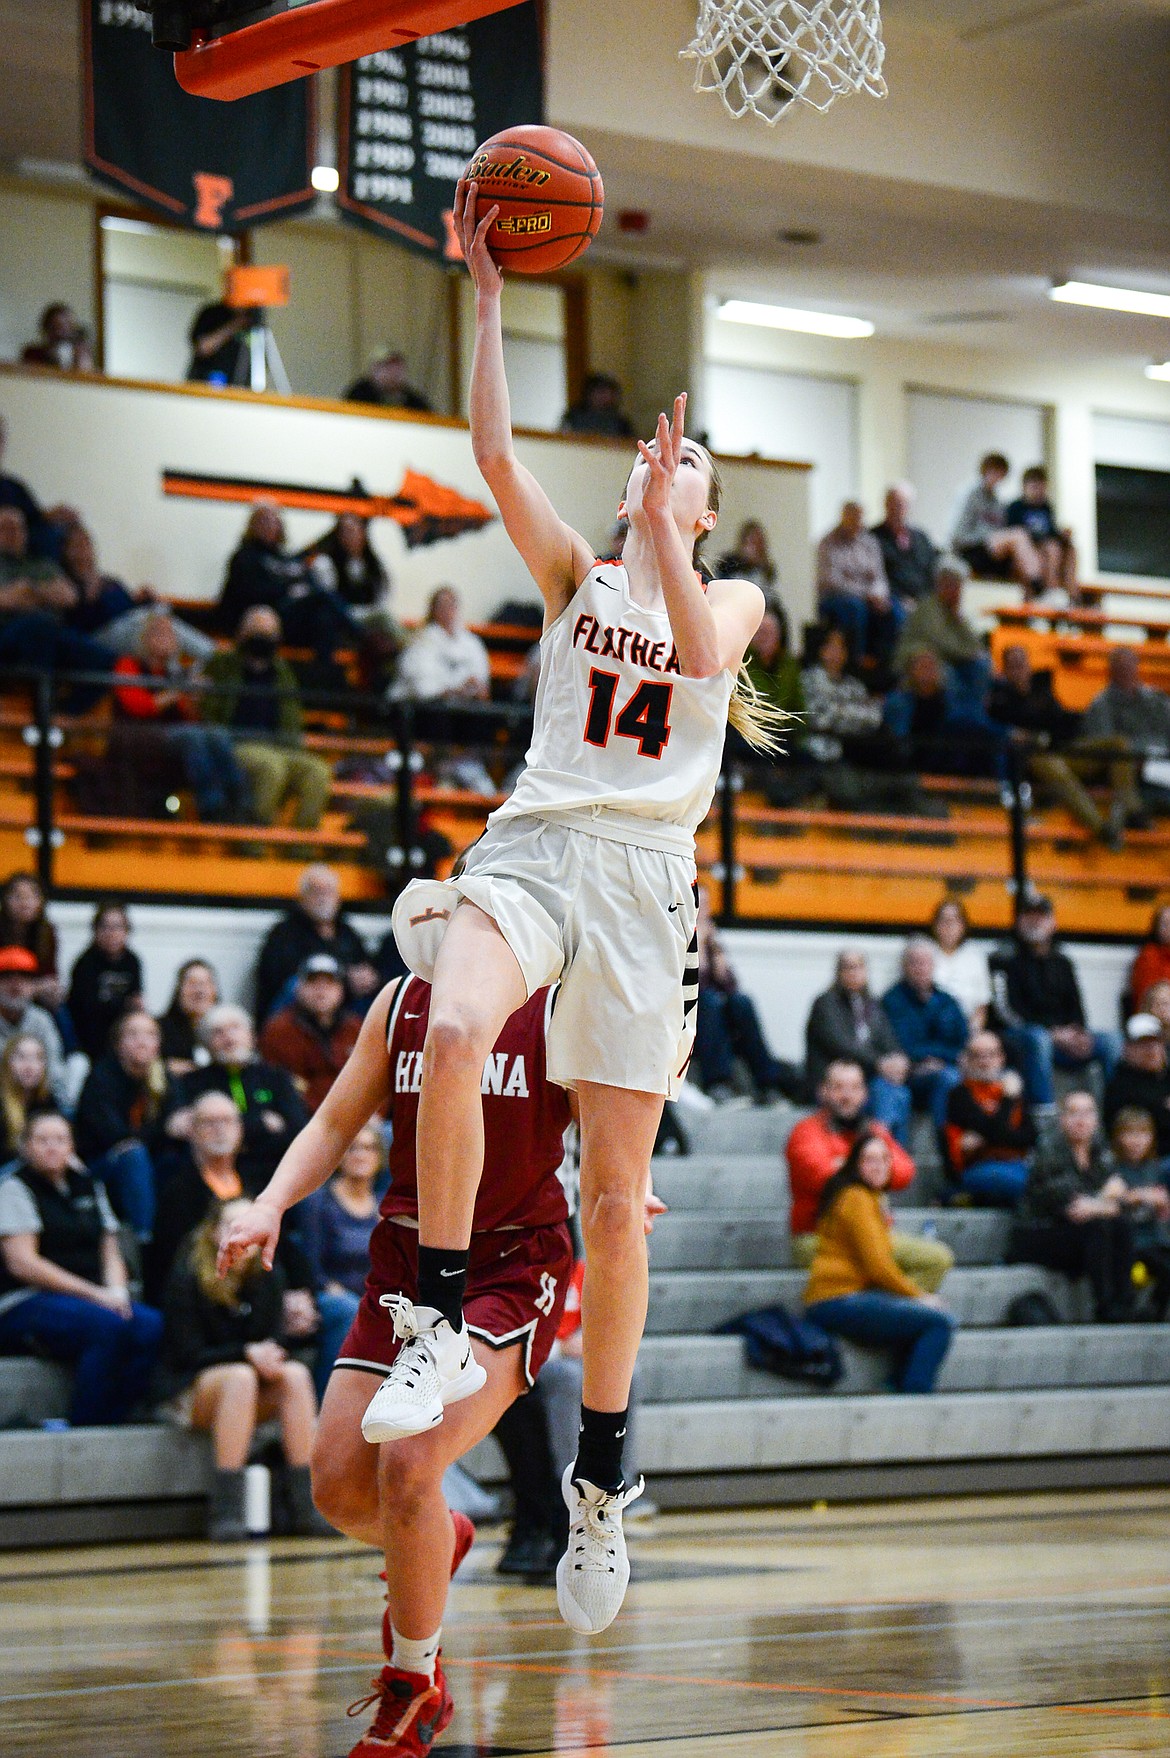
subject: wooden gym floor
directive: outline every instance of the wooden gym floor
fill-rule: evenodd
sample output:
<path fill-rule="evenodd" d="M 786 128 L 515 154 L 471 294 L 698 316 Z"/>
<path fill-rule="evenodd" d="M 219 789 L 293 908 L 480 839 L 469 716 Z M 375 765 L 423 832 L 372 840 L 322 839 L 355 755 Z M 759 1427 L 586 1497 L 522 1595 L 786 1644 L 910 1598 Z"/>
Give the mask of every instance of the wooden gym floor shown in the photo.
<path fill-rule="evenodd" d="M 635 1582 L 620 1621 L 589 1643 L 560 1624 L 551 1590 L 497 1584 L 498 1530 L 477 1543 L 452 1594 L 444 1642 L 457 1716 L 435 1751 L 456 1758 L 549 1754 L 663 1758 L 975 1758 L 981 1754 L 1104 1758 L 1170 1752 L 1170 1490 L 663 1517 L 634 1529 Z M 329 1758 L 346 1752 L 369 1717 L 347 1723 L 345 1705 L 363 1694 L 374 1666 L 381 1601 L 374 1556 L 346 1543 L 285 1542 L 241 1552 L 186 1543 L 0 1556 L 0 1749 L 6 1758 Z"/>

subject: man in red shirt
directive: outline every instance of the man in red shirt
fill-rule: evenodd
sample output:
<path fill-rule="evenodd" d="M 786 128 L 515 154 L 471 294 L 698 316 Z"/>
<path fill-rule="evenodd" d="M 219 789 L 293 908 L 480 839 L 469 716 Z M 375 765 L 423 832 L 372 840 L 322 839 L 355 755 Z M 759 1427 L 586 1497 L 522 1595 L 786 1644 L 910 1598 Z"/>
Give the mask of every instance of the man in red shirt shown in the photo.
<path fill-rule="evenodd" d="M 917 1174 L 914 1161 L 883 1125 L 867 1117 L 868 1093 L 864 1073 L 859 1062 L 839 1058 L 829 1064 L 819 1090 L 819 1109 L 799 1122 L 789 1135 L 786 1151 L 791 1197 L 790 1226 L 793 1264 L 803 1269 L 811 1264 L 816 1250 L 816 1212 L 820 1192 L 845 1159 L 862 1127 L 884 1139 L 891 1153 L 890 1192 L 907 1188 Z M 899 1267 L 927 1292 L 934 1292 L 954 1262 L 952 1251 L 940 1241 L 894 1231 L 890 1239 Z"/>

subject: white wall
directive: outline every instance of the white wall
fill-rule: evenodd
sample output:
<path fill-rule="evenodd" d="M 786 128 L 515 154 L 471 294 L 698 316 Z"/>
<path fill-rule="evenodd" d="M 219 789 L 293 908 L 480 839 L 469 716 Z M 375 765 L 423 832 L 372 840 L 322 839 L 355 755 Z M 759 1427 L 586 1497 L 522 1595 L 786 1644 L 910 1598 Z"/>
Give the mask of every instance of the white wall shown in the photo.
<path fill-rule="evenodd" d="M 361 411 L 352 406 L 301 403 L 193 387 L 171 390 L 100 379 L 66 379 L 0 368 L 0 402 L 9 422 L 8 468 L 28 480 L 44 503 L 66 502 L 81 509 L 93 527 L 104 567 L 135 585 L 148 580 L 170 596 L 206 599 L 218 596 L 227 557 L 237 544 L 247 511 L 239 504 L 166 498 L 160 486 L 164 468 L 344 488 L 356 474 L 375 492 L 395 494 L 408 467 L 490 505 L 464 425 Z M 395 580 L 395 606 L 405 616 L 419 615 L 435 585 L 456 583 L 471 619 L 486 617 L 504 597 L 536 599 L 535 588 L 497 520 L 479 532 L 411 551 L 390 520 L 375 527 L 375 541 Z M 557 436 L 520 435 L 516 449 L 568 521 L 592 542 L 600 543 L 611 524 L 630 466 L 631 447 Z M 777 559 L 785 582 L 807 580 L 810 537 L 807 470 L 733 459 L 726 468 L 725 516 L 728 529 L 769 509 L 775 525 Z M 321 515 L 290 513 L 290 541 L 299 548 L 324 528 Z"/>
<path fill-rule="evenodd" d="M 1160 421 L 1097 413 L 1093 417 L 1092 438 L 1094 462 L 1157 470 L 1170 470 L 1170 420 Z"/>
<path fill-rule="evenodd" d="M 1000 492 L 1006 501 L 1018 494 L 1022 469 L 1047 461 L 1046 410 L 1035 404 L 911 389 L 907 398 L 909 476 L 917 488 L 917 518 L 945 544 L 954 522 L 960 492 L 976 481 L 978 458 L 990 451 L 1000 451 L 1010 459 L 1011 473 Z"/>
<path fill-rule="evenodd" d="M 872 987 L 880 993 L 897 979 L 903 939 L 895 936 L 741 929 L 723 936 L 743 987 L 754 997 L 773 1048 L 787 1059 L 801 1062 L 804 1054 L 804 1027 L 813 999 L 832 982 L 835 957 L 846 942 L 864 949 L 869 958 Z M 267 909 L 253 910 L 140 904 L 132 906 L 133 943 L 145 966 L 148 1006 L 159 1012 L 168 1004 L 178 966 L 192 955 L 207 958 L 218 972 L 225 999 L 251 1002 L 251 975 L 260 942 L 279 912 Z M 1117 1028 L 1117 1001 L 1132 959 L 1132 949 L 1114 945 L 1077 943 L 1069 948 L 1081 981 L 1091 1025 L 1099 1030 Z M 90 938 L 91 905 L 59 902 L 49 909 L 60 936 L 63 967 L 66 971 Z M 363 914 L 353 918 L 372 948 L 389 927 L 389 916 Z M 996 942 L 978 942 L 990 951 Z"/>
<path fill-rule="evenodd" d="M 757 453 L 765 457 L 807 460 L 814 466 L 811 500 L 814 535 L 822 533 L 836 523 L 842 503 L 860 493 L 859 471 L 858 394 L 855 382 L 710 361 L 705 372 L 705 419 L 713 447 L 727 453 Z"/>

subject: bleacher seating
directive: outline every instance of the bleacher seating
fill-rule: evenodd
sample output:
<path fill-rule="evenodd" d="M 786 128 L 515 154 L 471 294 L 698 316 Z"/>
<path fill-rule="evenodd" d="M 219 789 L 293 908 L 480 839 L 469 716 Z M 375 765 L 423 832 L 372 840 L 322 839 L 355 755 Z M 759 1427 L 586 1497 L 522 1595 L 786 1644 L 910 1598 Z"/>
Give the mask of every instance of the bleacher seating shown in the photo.
<path fill-rule="evenodd" d="M 903 1493 L 911 1483 L 934 1490 L 1164 1481 L 1170 1458 L 1170 1356 L 1165 1325 L 1090 1325 L 1084 1291 L 1041 1269 L 1003 1266 L 1008 1218 L 992 1211 L 920 1208 L 917 1186 L 895 1212 L 901 1229 L 933 1227 L 957 1255 L 941 1296 L 962 1324 L 930 1398 L 898 1398 L 885 1391 L 885 1357 L 842 1344 L 846 1373 L 832 1393 L 816 1393 L 746 1366 L 740 1338 L 710 1335 L 712 1328 L 752 1307 L 780 1299 L 795 1311 L 805 1276 L 790 1266 L 782 1145 L 797 1113 L 784 1108 L 687 1115 L 696 1154 L 655 1161 L 654 1185 L 670 1208 L 651 1235 L 651 1311 L 640 1358 L 643 1386 L 637 1458 L 661 1504 L 691 1505 L 853 1493 Z M 6 1433 L 0 1453 L 0 1545 L 55 1536 L 196 1531 L 210 1472 L 206 1442 L 164 1425 L 46 1434 Z M 0 1359 L 0 1423 L 60 1416 L 67 1406 L 68 1376 L 46 1363 Z M 1067 1321 L 1060 1326 L 1014 1329 L 1004 1325 L 1009 1303 L 1032 1290 L 1045 1293 Z M 503 1478 L 502 1462 L 493 1442 L 486 1442 L 467 1461 L 488 1482 Z"/>

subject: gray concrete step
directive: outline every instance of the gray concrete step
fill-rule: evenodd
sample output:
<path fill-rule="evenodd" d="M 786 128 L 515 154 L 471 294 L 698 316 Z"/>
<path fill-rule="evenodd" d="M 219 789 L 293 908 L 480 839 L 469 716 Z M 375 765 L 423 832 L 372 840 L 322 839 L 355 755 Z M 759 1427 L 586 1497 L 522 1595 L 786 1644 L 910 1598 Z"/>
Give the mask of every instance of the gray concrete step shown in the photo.
<path fill-rule="evenodd" d="M 1152 1326 L 1063 1326 L 1022 1329 L 965 1330 L 957 1333 L 936 1385 L 938 1393 L 1170 1384 L 1170 1329 Z M 646 1337 L 639 1355 L 643 1403 L 809 1397 L 809 1388 L 747 1366 L 742 1338 L 699 1336 Z M 885 1390 L 889 1359 L 884 1354 L 840 1344 L 845 1371 L 832 1396 L 874 1394 Z"/>
<path fill-rule="evenodd" d="M 767 1154 L 778 1156 L 794 1123 L 808 1108 L 800 1111 L 783 1101 L 767 1107 L 741 1106 L 735 1104 L 701 1111 L 684 1106 L 681 1111 L 681 1120 L 695 1154 Z"/>
<path fill-rule="evenodd" d="M 1170 1449 L 1170 1389 L 1160 1386 L 1099 1389 L 942 1393 L 916 1398 L 812 1396 L 766 1400 L 666 1403 L 646 1407 L 639 1426 L 639 1468 L 649 1474 L 715 1473 L 855 1465 L 1152 1453 Z M 728 1505 L 735 1505 L 734 1487 L 728 1486 Z"/>
<path fill-rule="evenodd" d="M 793 1270 L 672 1270 L 651 1272 L 647 1334 L 658 1336 L 692 1332 L 708 1332 L 741 1313 L 779 1301 L 793 1311 L 799 1310 L 807 1274 Z M 965 1326 L 1002 1326 L 1008 1306 L 1020 1295 L 1035 1291 L 1047 1294 L 1066 1323 L 1087 1319 L 1080 1288 L 1072 1290 L 1065 1278 L 1038 1268 L 1024 1266 L 961 1268 L 952 1271 L 942 1288 L 947 1307 Z"/>
<path fill-rule="evenodd" d="M 787 1267 L 792 1260 L 787 1222 L 788 1200 L 785 1192 L 774 1207 L 733 1204 L 727 1208 L 714 1204 L 704 1211 L 681 1209 L 658 1218 L 648 1245 L 652 1269 L 759 1268 Z M 996 1211 L 907 1209 L 897 1210 L 895 1221 L 900 1231 L 921 1235 L 929 1231 L 952 1248 L 959 1265 L 992 1265 L 1002 1262 L 1008 1244 L 1010 1216 Z"/>
<path fill-rule="evenodd" d="M 72 1377 L 67 1369 L 55 1363 L 24 1357 L 0 1357 L 0 1430 L 38 1426 L 46 1420 L 64 1417 L 69 1409 Z"/>

